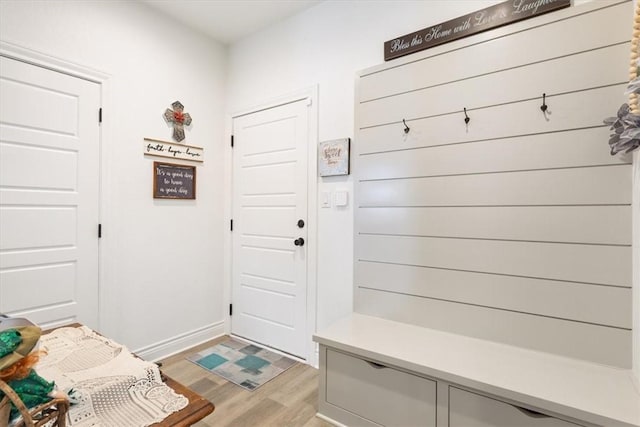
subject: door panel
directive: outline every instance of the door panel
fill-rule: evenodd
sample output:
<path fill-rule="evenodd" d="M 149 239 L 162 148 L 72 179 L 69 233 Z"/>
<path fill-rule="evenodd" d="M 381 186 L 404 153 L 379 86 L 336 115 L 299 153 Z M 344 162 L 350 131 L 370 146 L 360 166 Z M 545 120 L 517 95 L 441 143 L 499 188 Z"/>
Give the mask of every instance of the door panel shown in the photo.
<path fill-rule="evenodd" d="M 13 316 L 25 316 L 44 327 L 77 321 L 98 328 L 98 247 L 97 230 L 99 207 L 100 133 L 97 115 L 100 104 L 100 85 L 95 83 L 1 56 L 0 79 L 0 224 L 0 311 Z"/>
<path fill-rule="evenodd" d="M 276 249 L 277 246 L 291 245 L 291 240 L 287 239 L 287 242 L 271 242 L 272 248 L 263 248 L 244 245 L 240 254 L 243 257 L 242 262 L 244 265 L 240 279 L 242 283 L 247 275 L 257 276 L 266 279 L 276 280 L 282 283 L 294 284 L 295 278 L 295 271 L 291 266 L 295 261 L 295 251 L 290 249 Z"/>
<path fill-rule="evenodd" d="M 291 181 L 291 177 L 296 177 L 297 164 L 292 160 L 273 165 L 244 167 L 242 173 L 243 177 L 239 189 L 245 196 L 264 197 L 281 194 L 293 194 L 296 190 L 296 181 Z M 290 156 L 295 155 L 295 152 L 291 152 Z"/>
<path fill-rule="evenodd" d="M 63 263 L 59 264 L 51 264 L 39 267 L 9 270 L 2 273 L 3 286 L 11 288 L 12 292 L 5 295 L 3 305 L 7 311 L 18 311 L 31 306 L 43 306 L 53 303 L 65 303 L 74 300 L 74 294 L 72 286 L 42 286 L 42 283 L 50 283 L 71 284 L 75 283 L 76 268 L 75 263 Z"/>
<path fill-rule="evenodd" d="M 306 228 L 298 228 L 298 219 L 307 220 L 307 179 L 308 109 L 306 101 L 301 100 L 234 119 L 233 204 L 234 228 L 233 234 L 232 299 L 233 306 L 232 333 L 300 357 L 306 358 L 306 274 L 307 268 L 306 247 L 293 244 L 297 238 L 307 239 Z"/>
<path fill-rule="evenodd" d="M 53 150 L 49 148 L 24 146 L 19 144 L 5 143 L 0 144 L 0 176 L 4 186 L 20 188 L 45 188 L 63 190 L 74 190 L 77 185 L 77 155 L 73 152 Z M 52 164 L 60 171 L 54 175 L 50 173 Z M 20 163 L 16 161 L 20 157 Z"/>
<path fill-rule="evenodd" d="M 79 101 L 77 94 L 66 92 L 73 84 L 65 84 L 55 87 L 49 86 L 50 76 L 46 76 L 46 80 L 35 80 L 19 74 L 11 74 L 13 70 L 20 68 L 33 67 L 27 64 L 3 58 L 2 101 L 2 122 L 11 125 L 26 129 L 39 130 L 49 133 L 77 136 L 78 132 L 78 123 L 76 119 L 78 115 Z M 54 72 L 40 68 L 37 72 L 29 73 L 37 77 Z M 14 64 L 7 70 L 4 65 L 10 61 Z M 47 85 L 45 87 L 39 86 L 39 84 Z"/>
<path fill-rule="evenodd" d="M 259 235 L 286 236 L 290 229 L 292 223 L 295 224 L 297 222 L 296 211 L 294 207 L 284 207 L 272 206 L 270 207 L 245 207 L 242 211 L 242 215 L 239 219 L 243 225 L 243 231 L 248 235 Z"/>
<path fill-rule="evenodd" d="M 76 241 L 76 230 L 75 225 L 77 221 L 76 211 L 74 207 L 48 207 L 43 206 L 33 207 L 21 207 L 1 206 L 2 220 L 0 224 L 0 233 L 2 237 L 0 241 L 0 250 L 28 250 L 36 248 L 47 248 L 65 246 L 72 246 Z"/>

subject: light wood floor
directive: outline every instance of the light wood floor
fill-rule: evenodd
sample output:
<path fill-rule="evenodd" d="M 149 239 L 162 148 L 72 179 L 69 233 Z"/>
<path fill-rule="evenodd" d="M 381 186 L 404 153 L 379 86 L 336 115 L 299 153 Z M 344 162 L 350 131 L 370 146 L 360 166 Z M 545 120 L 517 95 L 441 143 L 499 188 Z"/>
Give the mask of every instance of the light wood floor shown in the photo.
<path fill-rule="evenodd" d="M 318 393 L 318 372 L 315 368 L 299 363 L 289 369 L 255 391 L 250 392 L 213 374 L 185 359 L 189 355 L 214 345 L 227 337 L 221 337 L 163 360 L 162 372 L 182 383 L 212 402 L 215 406 L 215 411 L 194 427 L 216 427 L 220 426 L 247 427 L 257 426 L 330 427 L 331 425 L 316 417 Z"/>

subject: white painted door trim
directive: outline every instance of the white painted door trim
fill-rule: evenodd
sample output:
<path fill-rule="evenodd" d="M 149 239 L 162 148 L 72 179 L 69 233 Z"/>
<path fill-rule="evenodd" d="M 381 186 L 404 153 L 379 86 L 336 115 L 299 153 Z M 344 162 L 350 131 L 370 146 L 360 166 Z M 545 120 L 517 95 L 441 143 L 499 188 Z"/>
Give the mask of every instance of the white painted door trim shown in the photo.
<path fill-rule="evenodd" d="M 109 209 L 108 203 L 103 202 L 108 199 L 108 195 L 111 188 L 109 184 L 108 167 L 111 152 L 109 143 L 111 134 L 109 115 L 113 110 L 111 106 L 109 94 L 110 76 L 103 72 L 37 51 L 4 41 L 0 41 L 0 55 L 82 79 L 97 83 L 100 87 L 101 104 L 104 112 L 103 121 L 100 127 L 100 152 L 99 221 L 103 224 L 116 224 L 113 220 L 113 214 Z M 110 326 L 116 323 L 109 317 L 106 307 L 115 307 L 115 295 L 109 295 L 107 291 L 110 287 L 107 272 L 114 271 L 113 261 L 114 257 L 109 255 L 114 253 L 111 249 L 114 245 L 113 241 L 105 238 L 105 232 L 99 242 L 98 248 L 99 254 L 99 268 L 98 277 L 99 299 L 98 330 L 107 335 L 113 335 L 116 331 Z"/>
<path fill-rule="evenodd" d="M 633 305 L 633 319 L 632 324 L 633 338 L 632 363 L 633 379 L 638 390 L 640 390 L 640 150 L 636 150 L 633 154 L 632 218 L 632 231 L 633 235 L 632 240 L 633 275 L 632 298 L 636 301 Z"/>
<path fill-rule="evenodd" d="M 317 191 L 318 184 L 317 171 L 318 113 L 318 85 L 291 93 L 249 108 L 226 115 L 225 122 L 224 180 L 225 200 L 224 224 L 225 230 L 224 237 L 224 284 L 223 307 L 225 315 L 225 334 L 231 334 L 231 321 L 228 308 L 231 301 L 232 283 L 232 242 L 230 228 L 231 213 L 233 196 L 232 189 L 232 150 L 230 143 L 234 118 L 304 99 L 310 101 L 308 128 L 309 133 L 308 160 L 307 194 L 308 206 L 308 241 L 305 245 L 308 252 L 307 279 L 307 290 L 306 363 L 313 366 L 318 366 L 318 357 L 315 344 L 312 340 L 312 335 L 316 332 L 317 316 Z"/>

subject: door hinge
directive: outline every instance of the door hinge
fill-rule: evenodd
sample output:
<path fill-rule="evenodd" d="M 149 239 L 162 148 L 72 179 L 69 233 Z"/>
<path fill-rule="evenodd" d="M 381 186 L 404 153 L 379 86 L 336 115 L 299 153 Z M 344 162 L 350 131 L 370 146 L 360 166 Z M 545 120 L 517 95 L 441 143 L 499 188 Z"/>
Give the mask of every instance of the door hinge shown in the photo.
<path fill-rule="evenodd" d="M 231 146 L 233 149 L 234 145 L 234 135 L 231 135 Z"/>
<path fill-rule="evenodd" d="M 102 110 L 103 112 L 102 108 L 99 108 L 99 115 L 98 113 L 99 118 L 98 116 L 99 123 L 102 123 Z"/>
<path fill-rule="evenodd" d="M 102 224 L 98 224 L 98 238 L 101 238 L 102 236 Z"/>
<path fill-rule="evenodd" d="M 229 315 L 232 316 L 233 314 L 233 305 L 231 304 L 229 304 Z"/>
<path fill-rule="evenodd" d="M 233 231 L 233 219 L 231 219 L 230 222 L 230 231 Z"/>

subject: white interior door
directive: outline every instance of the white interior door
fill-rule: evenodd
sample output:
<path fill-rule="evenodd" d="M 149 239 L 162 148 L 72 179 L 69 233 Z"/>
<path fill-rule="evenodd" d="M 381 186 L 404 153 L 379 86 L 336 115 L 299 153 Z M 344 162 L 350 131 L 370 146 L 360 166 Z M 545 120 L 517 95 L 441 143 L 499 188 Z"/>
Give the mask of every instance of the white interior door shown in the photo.
<path fill-rule="evenodd" d="M 258 342 L 302 358 L 306 358 L 307 249 L 307 184 L 308 104 L 306 99 L 235 118 L 233 122 L 234 139 L 233 160 L 233 235 L 232 296 L 233 310 L 231 328 L 233 334 Z"/>
<path fill-rule="evenodd" d="M 45 327 L 77 321 L 98 328 L 98 238 L 97 233 L 99 208 L 100 134 L 98 116 L 100 104 L 100 88 L 99 84 L 5 57 L 0 58 L 0 312 L 14 316 L 24 316 Z"/>

